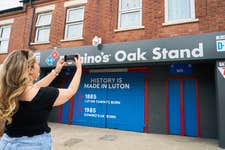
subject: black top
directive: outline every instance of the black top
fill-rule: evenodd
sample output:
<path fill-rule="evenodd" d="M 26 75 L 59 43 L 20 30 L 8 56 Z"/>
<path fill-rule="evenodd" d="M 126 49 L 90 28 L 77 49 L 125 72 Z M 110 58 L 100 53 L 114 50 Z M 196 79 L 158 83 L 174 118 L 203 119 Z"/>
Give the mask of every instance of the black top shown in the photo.
<path fill-rule="evenodd" d="M 45 132 L 49 133 L 50 129 L 47 124 L 48 117 L 54 103 L 59 94 L 59 90 L 57 88 L 49 87 L 41 87 L 35 97 L 30 101 L 19 101 L 19 109 L 14 115 L 12 118 L 12 123 L 8 125 L 6 125 L 6 129 L 5 132 L 8 136 L 13 137 L 32 136 L 41 134 Z"/>

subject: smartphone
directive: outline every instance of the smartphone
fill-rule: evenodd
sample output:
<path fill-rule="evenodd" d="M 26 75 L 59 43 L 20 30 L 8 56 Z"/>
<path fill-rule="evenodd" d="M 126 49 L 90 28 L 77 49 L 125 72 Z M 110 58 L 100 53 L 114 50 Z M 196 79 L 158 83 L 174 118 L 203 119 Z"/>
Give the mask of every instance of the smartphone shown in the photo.
<path fill-rule="evenodd" d="M 74 55 L 64 55 L 64 61 L 66 62 L 71 61 L 75 61 L 74 57 L 75 59 L 75 56 L 78 60 L 78 55 L 76 54 Z"/>

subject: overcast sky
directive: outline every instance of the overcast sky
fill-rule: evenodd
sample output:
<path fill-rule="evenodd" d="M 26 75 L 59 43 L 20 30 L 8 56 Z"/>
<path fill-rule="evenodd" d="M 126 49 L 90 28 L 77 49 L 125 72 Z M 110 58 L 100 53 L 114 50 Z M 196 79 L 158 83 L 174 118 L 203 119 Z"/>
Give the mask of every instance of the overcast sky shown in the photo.
<path fill-rule="evenodd" d="M 16 7 L 21 6 L 22 6 L 22 3 L 18 2 L 21 0 L 0 0 L 0 10 L 3 10 Z"/>

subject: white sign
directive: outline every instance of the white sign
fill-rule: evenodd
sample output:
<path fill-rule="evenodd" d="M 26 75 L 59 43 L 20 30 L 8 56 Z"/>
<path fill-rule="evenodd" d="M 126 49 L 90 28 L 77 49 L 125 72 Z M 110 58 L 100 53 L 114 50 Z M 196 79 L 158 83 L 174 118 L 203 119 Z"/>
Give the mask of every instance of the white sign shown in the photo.
<path fill-rule="evenodd" d="M 225 78 L 225 67 L 217 67 L 222 76 Z"/>
<path fill-rule="evenodd" d="M 197 58 L 204 57 L 203 44 L 204 43 L 198 43 L 198 47 L 191 49 L 186 48 L 178 49 L 171 49 L 169 50 L 165 48 L 157 47 L 153 48 L 153 50 L 145 51 L 140 48 L 137 48 L 136 51 L 130 53 L 124 50 L 118 50 L 113 56 L 116 62 L 122 62 L 120 63 L 127 61 L 131 62 L 142 61 L 147 61 L 149 58 L 147 56 L 148 53 L 152 52 L 153 56 L 152 57 L 153 60 L 172 59 L 178 59 L 193 58 Z M 111 54 L 107 54 L 103 52 L 99 53 L 101 54 L 95 56 L 89 55 L 86 52 L 82 57 L 81 55 L 81 60 L 83 64 L 92 64 L 97 63 L 95 64 L 102 63 L 109 63 L 109 62 L 111 58 Z"/>
<path fill-rule="evenodd" d="M 217 52 L 221 52 L 225 51 L 225 40 L 220 40 L 216 41 Z"/>
<path fill-rule="evenodd" d="M 36 57 L 36 59 L 40 64 L 40 52 L 35 52 L 37 53 L 34 53 Z"/>
<path fill-rule="evenodd" d="M 158 47 L 154 48 L 152 52 L 153 52 L 153 56 L 152 58 L 153 60 L 168 59 L 173 59 L 186 58 L 190 58 L 195 57 L 193 58 L 203 57 L 203 43 L 199 43 L 199 47 L 197 48 L 195 48 L 191 50 L 186 48 L 182 49 L 177 49 L 167 50 L 166 48 L 162 48 Z"/>
<path fill-rule="evenodd" d="M 147 52 L 142 52 L 140 48 L 139 49 L 138 47 L 136 52 L 129 53 L 125 52 L 127 51 L 121 50 L 115 53 L 115 60 L 118 62 L 122 62 L 126 60 L 131 62 L 132 61 L 133 61 L 147 60 L 147 58 L 145 56 Z"/>
<path fill-rule="evenodd" d="M 128 83 L 124 83 L 123 79 L 121 78 L 91 78 L 90 81 L 90 83 L 84 83 L 83 88 L 86 89 L 110 89 L 108 90 L 113 89 L 130 89 L 130 84 Z"/>

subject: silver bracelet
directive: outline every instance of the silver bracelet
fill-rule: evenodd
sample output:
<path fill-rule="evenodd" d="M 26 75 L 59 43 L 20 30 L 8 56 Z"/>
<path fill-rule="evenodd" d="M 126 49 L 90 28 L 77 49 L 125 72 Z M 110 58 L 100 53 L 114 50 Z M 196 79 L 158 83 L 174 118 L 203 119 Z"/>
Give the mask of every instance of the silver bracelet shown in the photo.
<path fill-rule="evenodd" d="M 54 68 L 52 71 L 55 75 L 56 76 L 60 75 L 59 74 Z"/>

